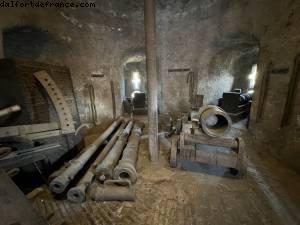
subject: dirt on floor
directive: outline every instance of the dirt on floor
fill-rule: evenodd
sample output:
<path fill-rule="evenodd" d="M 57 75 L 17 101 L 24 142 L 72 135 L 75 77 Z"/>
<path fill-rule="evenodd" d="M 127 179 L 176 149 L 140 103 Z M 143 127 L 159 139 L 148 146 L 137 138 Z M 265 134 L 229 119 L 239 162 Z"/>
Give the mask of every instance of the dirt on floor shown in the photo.
<path fill-rule="evenodd" d="M 99 203 L 90 201 L 80 204 L 71 203 L 66 200 L 54 200 L 46 187 L 37 195 L 31 198 L 34 206 L 38 211 L 51 225 L 72 224 L 79 224 L 83 225 L 96 224 L 108 225 L 112 224 L 129 225 L 137 224 L 162 225 L 271 225 L 300 225 L 300 176 L 283 164 L 264 152 L 262 146 L 254 145 L 251 141 L 247 141 L 247 148 L 249 156 L 248 163 L 248 173 L 244 178 L 238 179 L 229 175 L 228 169 L 196 163 L 183 162 L 181 169 L 173 169 L 169 167 L 169 151 L 162 146 L 160 153 L 160 162 L 151 164 L 148 159 L 148 146 L 147 139 L 143 139 L 140 145 L 139 158 L 137 167 L 138 175 L 138 181 L 135 185 L 136 195 L 136 202 L 107 202 Z M 245 134 L 247 140 L 251 139 L 250 134 Z"/>

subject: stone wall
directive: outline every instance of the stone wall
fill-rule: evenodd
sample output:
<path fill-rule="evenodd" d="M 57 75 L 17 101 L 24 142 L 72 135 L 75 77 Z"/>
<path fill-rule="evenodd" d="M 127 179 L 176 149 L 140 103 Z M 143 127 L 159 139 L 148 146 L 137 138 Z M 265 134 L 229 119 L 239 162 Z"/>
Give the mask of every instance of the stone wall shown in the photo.
<path fill-rule="evenodd" d="M 265 6 L 265 8 L 256 8 L 257 17 L 256 22 L 263 21 L 264 29 L 260 36 L 260 57 L 258 71 L 258 79 L 260 79 L 267 73 L 268 65 L 272 61 L 272 70 L 284 68 L 289 68 L 288 73 L 270 73 L 269 78 L 264 105 L 263 105 L 261 118 L 256 117 L 258 99 L 260 92 L 261 82 L 259 81 L 257 87 L 257 94 L 255 97 L 255 104 L 252 113 L 252 129 L 254 137 L 258 140 L 265 143 L 266 148 L 280 159 L 284 160 L 292 166 L 298 171 L 300 171 L 300 140 L 299 123 L 297 123 L 297 118 L 300 112 L 299 108 L 297 108 L 297 104 L 300 100 L 300 96 L 298 94 L 293 102 L 293 110 L 289 115 L 291 123 L 287 126 L 282 127 L 281 124 L 286 102 L 289 85 L 294 66 L 294 58 L 299 54 L 300 48 L 300 37 L 297 28 L 300 24 L 300 15 L 296 13 L 300 8 L 300 3 L 296 1 L 277 1 L 273 3 L 269 2 L 272 7 L 272 11 Z M 299 93 L 299 85 L 295 91 Z M 261 2 L 258 6 L 262 6 Z"/>
<path fill-rule="evenodd" d="M 163 112 L 176 111 L 185 111 L 189 109 L 188 96 L 188 86 L 185 81 L 186 73 L 168 74 L 168 68 L 190 68 L 199 74 L 198 93 L 205 95 L 204 103 L 216 103 L 222 92 L 241 87 L 245 89 L 247 78 L 253 64 L 258 64 L 257 82 L 251 118 L 251 131 L 254 139 L 264 143 L 265 149 L 271 152 L 280 159 L 285 161 L 300 172 L 300 141 L 299 116 L 300 112 L 299 105 L 300 98 L 298 85 L 291 115 L 291 125 L 284 127 L 280 126 L 287 97 L 288 89 L 293 67 L 294 59 L 300 50 L 300 37 L 298 28 L 300 24 L 300 17 L 299 13 L 300 1 L 277 0 L 250 1 L 242 0 L 182 1 L 178 0 L 175 8 L 169 1 L 164 7 L 159 9 L 158 20 L 159 55 L 161 86 L 160 107 Z M 256 120 L 256 112 L 258 100 L 260 93 L 260 85 L 261 79 L 271 61 L 275 70 L 288 67 L 288 73 L 276 74 L 271 74 L 268 84 L 262 118 Z"/>
<path fill-rule="evenodd" d="M 134 28 L 136 27 L 131 17 L 135 17 L 135 13 L 130 13 L 127 7 L 122 7 L 112 1 L 102 1 L 97 3 L 97 8 L 55 9 L 38 9 L 22 8 L 0 9 L 0 28 L 5 34 L 14 29 L 25 28 L 24 35 L 28 37 L 28 32 L 39 30 L 44 38 L 39 39 L 28 39 L 11 35 L 6 35 L 15 40 L 7 40 L 10 45 L 10 49 L 6 49 L 7 57 L 22 58 L 57 65 L 62 65 L 70 68 L 78 106 L 81 122 L 92 122 L 91 106 L 87 88 L 89 83 L 94 86 L 96 98 L 96 105 L 98 122 L 101 122 L 112 117 L 112 99 L 110 85 L 110 80 L 113 80 L 115 89 L 117 114 L 121 114 L 121 108 L 120 85 L 122 78 L 122 65 L 121 67 L 122 54 L 129 49 L 144 46 L 143 31 Z M 90 74 L 98 74 L 105 73 L 105 78 L 92 78 Z M 16 45 L 12 49 L 13 43 Z M 41 36 L 36 35 L 37 38 Z"/>
<path fill-rule="evenodd" d="M 177 7 L 172 7 L 171 3 L 164 8 L 160 9 L 158 19 L 160 74 L 162 83 L 161 106 L 162 111 L 167 112 L 176 110 L 180 111 L 189 109 L 189 105 L 187 101 L 189 85 L 185 82 L 186 77 L 186 73 L 182 73 L 172 74 L 168 73 L 168 69 L 179 68 L 189 68 L 198 74 L 199 81 L 198 85 L 198 94 L 205 95 L 204 102 L 216 104 L 223 92 L 232 90 L 234 88 L 241 88 L 245 91 L 247 91 L 248 76 L 251 71 L 253 64 L 257 63 L 258 55 L 258 41 L 252 29 L 250 29 L 251 18 L 251 14 L 245 15 L 244 8 L 248 5 L 243 1 L 226 1 L 222 0 L 202 1 L 191 0 L 189 1 L 177 1 Z M 172 88 L 175 86 L 180 86 L 184 89 L 178 93 Z M 175 101 L 174 96 L 178 97 L 179 101 Z"/>

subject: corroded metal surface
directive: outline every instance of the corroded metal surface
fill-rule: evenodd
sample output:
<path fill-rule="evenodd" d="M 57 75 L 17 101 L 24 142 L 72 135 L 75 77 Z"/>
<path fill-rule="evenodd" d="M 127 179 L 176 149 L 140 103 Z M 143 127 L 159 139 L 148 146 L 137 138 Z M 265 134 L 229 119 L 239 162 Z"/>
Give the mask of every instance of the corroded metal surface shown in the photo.
<path fill-rule="evenodd" d="M 123 122 L 120 126 L 116 132 L 106 145 L 99 155 L 93 163 L 93 168 L 96 168 L 105 158 L 108 153 L 114 145 L 116 142 L 119 136 L 124 129 L 127 123 L 128 122 Z"/>
<path fill-rule="evenodd" d="M 86 201 L 86 193 L 90 186 L 94 178 L 94 170 L 103 160 L 109 152 L 117 140 L 127 123 L 127 121 L 122 123 L 113 136 L 101 151 L 101 152 L 96 159 L 89 168 L 85 175 L 81 178 L 77 185 L 69 190 L 67 194 L 67 197 L 69 201 L 76 203 L 80 203 Z"/>
<path fill-rule="evenodd" d="M 120 180 L 109 180 L 104 182 L 104 184 L 98 184 L 95 182 L 91 185 L 90 192 L 90 198 L 94 201 L 102 202 L 107 201 L 134 201 L 135 199 L 135 192 L 133 187 L 132 186 L 130 181 Z"/>
<path fill-rule="evenodd" d="M 120 124 L 123 120 L 123 118 L 118 118 L 100 135 L 98 137 L 95 141 L 86 147 L 81 151 L 84 152 L 75 159 L 70 161 L 70 165 L 65 171 L 50 182 L 50 188 L 53 192 L 58 194 L 63 193 L 69 184 L 75 177 L 84 166 L 87 162 L 95 153 L 99 147 L 108 137 Z"/>
<path fill-rule="evenodd" d="M 227 134 L 230 130 L 232 125 L 232 121 L 228 114 L 222 109 L 220 107 L 212 105 L 205 105 L 200 108 L 199 111 L 200 118 L 199 118 L 203 132 L 209 136 L 214 137 L 221 137 Z"/>
<path fill-rule="evenodd" d="M 67 197 L 69 201 L 76 203 L 80 203 L 85 201 L 86 199 L 86 191 L 92 181 L 94 176 L 93 172 L 89 169 L 83 177 L 76 186 L 70 189 L 67 193 Z"/>
<path fill-rule="evenodd" d="M 135 183 L 137 179 L 136 164 L 138 156 L 138 152 L 140 140 L 140 138 L 142 134 L 142 125 L 137 123 L 136 123 L 133 128 L 132 132 L 130 136 L 127 144 L 123 152 L 122 158 L 121 159 L 116 167 L 115 166 L 114 173 L 114 179 L 117 180 L 129 180 L 132 182 L 130 183 Z"/>
<path fill-rule="evenodd" d="M 128 137 L 130 133 L 134 123 L 135 122 L 131 121 L 128 124 L 119 136 L 117 141 L 116 142 L 103 161 L 96 167 L 95 172 L 96 177 L 102 181 L 109 179 L 113 177 L 113 170 L 118 162 L 120 157 L 121 157 L 123 150 L 127 142 Z"/>
<path fill-rule="evenodd" d="M 34 73 L 34 75 L 46 90 L 54 105 L 60 121 L 60 127 L 62 131 L 63 134 L 74 133 L 75 131 L 74 119 L 73 119 L 70 108 L 65 100 L 61 90 L 58 87 L 54 81 L 49 74 L 45 71 L 42 71 Z"/>

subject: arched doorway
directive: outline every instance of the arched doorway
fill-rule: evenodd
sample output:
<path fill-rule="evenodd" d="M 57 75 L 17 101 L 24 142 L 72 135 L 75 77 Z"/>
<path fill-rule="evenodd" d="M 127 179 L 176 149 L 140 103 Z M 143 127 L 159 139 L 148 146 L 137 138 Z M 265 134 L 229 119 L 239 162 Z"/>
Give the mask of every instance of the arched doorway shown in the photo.
<path fill-rule="evenodd" d="M 146 70 L 145 53 L 143 49 L 130 49 L 124 54 L 123 59 L 122 68 L 121 70 L 123 74 L 123 86 L 121 89 L 121 95 L 123 98 L 123 108 L 125 113 L 131 114 L 132 112 L 138 114 L 147 114 L 147 83 Z"/>
<path fill-rule="evenodd" d="M 238 121 L 242 120 L 246 118 L 245 122 L 249 122 L 250 110 L 252 103 L 252 97 L 254 94 L 254 89 L 256 81 L 257 67 L 259 52 L 259 42 L 254 35 L 247 33 L 235 33 L 222 36 L 215 41 L 216 52 L 209 65 L 210 80 L 217 80 L 212 84 L 220 87 L 213 97 L 218 96 L 223 96 L 218 99 L 218 104 L 231 116 L 233 120 Z M 220 79 L 222 82 L 216 85 Z"/>

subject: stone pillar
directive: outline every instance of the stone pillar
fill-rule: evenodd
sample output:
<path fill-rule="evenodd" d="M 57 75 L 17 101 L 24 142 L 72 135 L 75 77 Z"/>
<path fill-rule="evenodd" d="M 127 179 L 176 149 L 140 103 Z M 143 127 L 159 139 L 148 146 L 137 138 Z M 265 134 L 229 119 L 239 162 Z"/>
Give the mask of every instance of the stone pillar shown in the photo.
<path fill-rule="evenodd" d="M 158 89 L 157 66 L 156 43 L 156 31 L 155 0 L 144 0 L 144 13 L 145 27 L 146 49 L 146 58 L 147 72 L 148 108 L 148 113 L 149 135 L 149 145 L 150 161 L 158 161 L 159 156 L 158 133 Z"/>

